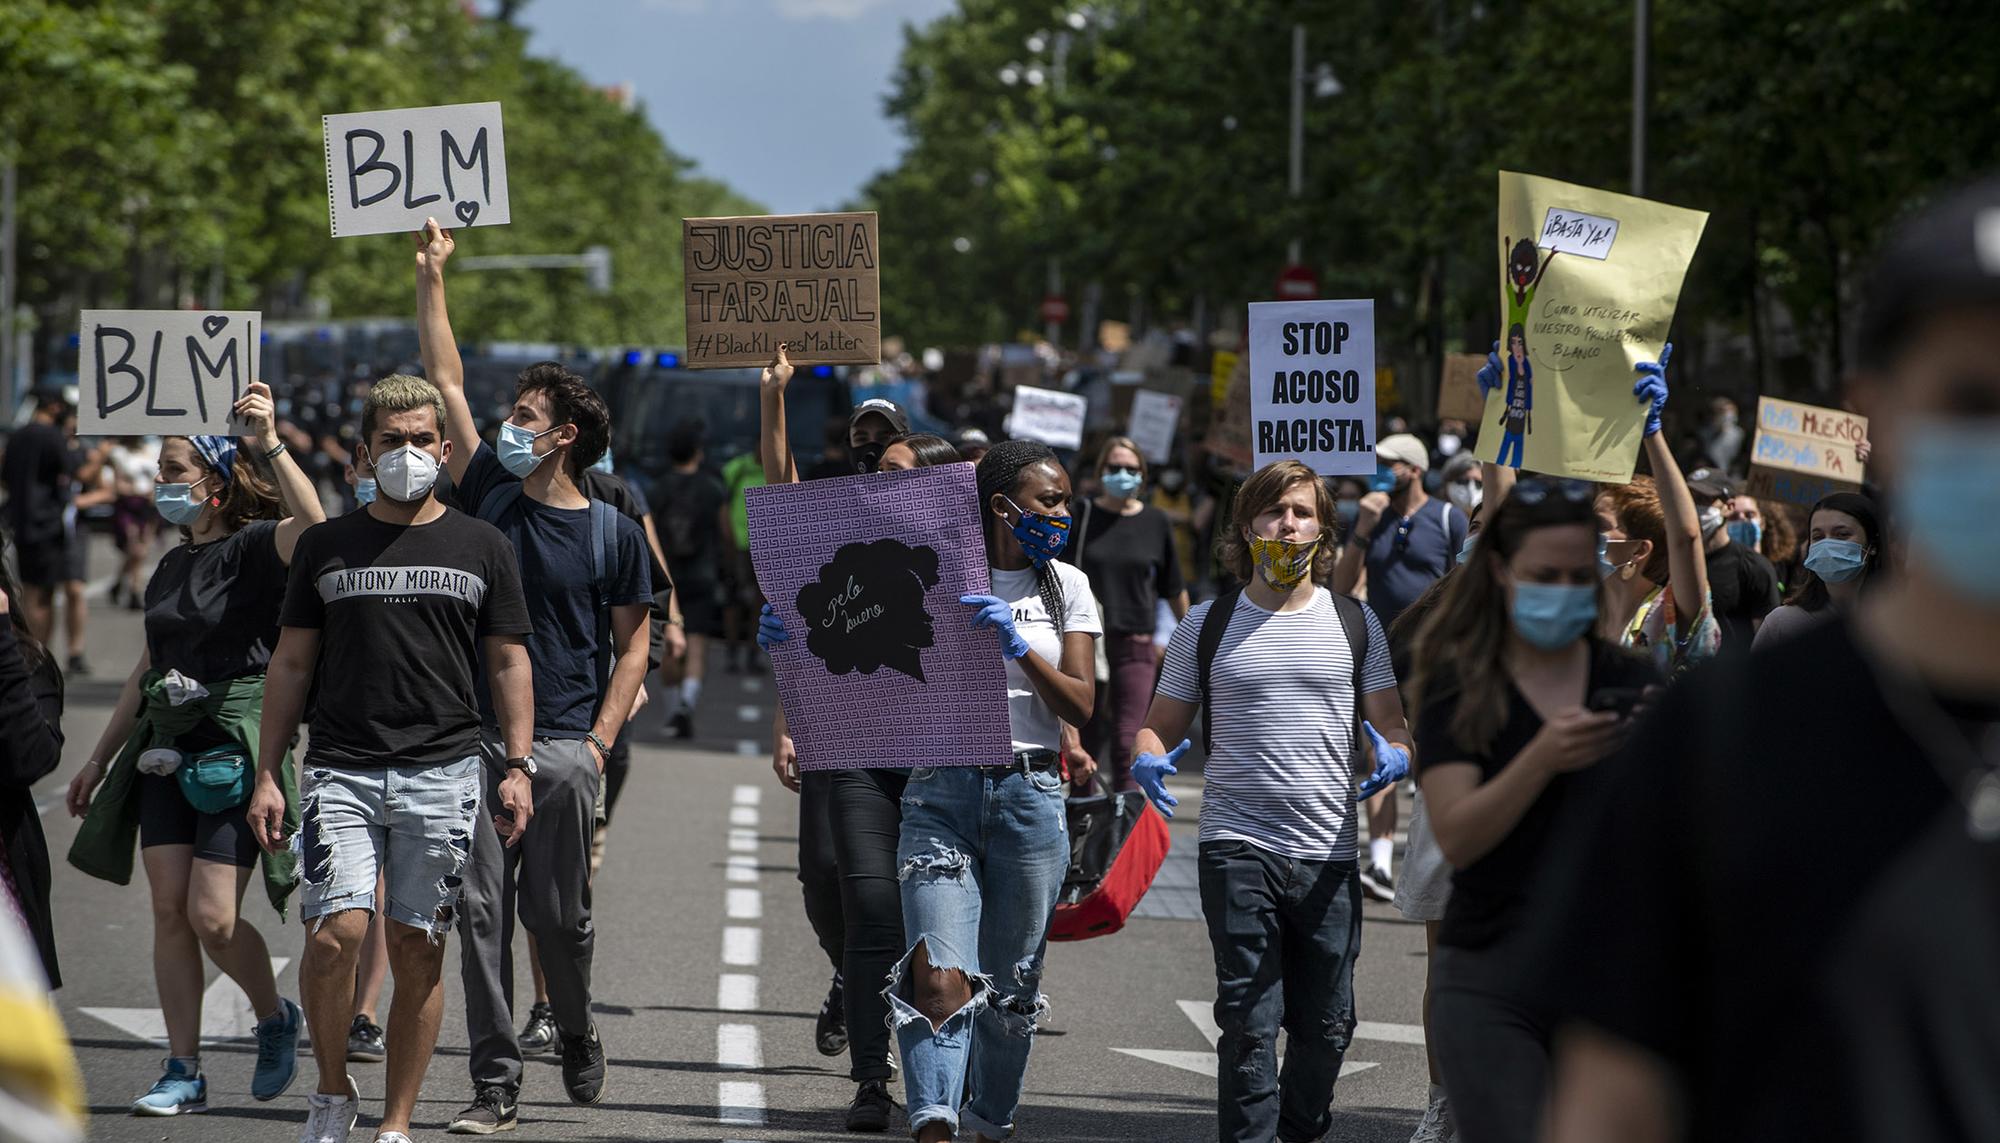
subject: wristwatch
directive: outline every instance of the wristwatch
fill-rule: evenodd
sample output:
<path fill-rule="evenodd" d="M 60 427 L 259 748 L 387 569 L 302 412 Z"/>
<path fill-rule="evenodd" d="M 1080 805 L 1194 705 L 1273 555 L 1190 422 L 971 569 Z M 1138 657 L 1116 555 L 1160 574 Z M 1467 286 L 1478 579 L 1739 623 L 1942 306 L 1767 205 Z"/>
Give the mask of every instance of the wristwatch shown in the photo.
<path fill-rule="evenodd" d="M 525 771 L 531 778 L 538 773 L 538 768 L 532 755 L 506 759 L 505 768 L 510 771 L 519 770 Z"/>

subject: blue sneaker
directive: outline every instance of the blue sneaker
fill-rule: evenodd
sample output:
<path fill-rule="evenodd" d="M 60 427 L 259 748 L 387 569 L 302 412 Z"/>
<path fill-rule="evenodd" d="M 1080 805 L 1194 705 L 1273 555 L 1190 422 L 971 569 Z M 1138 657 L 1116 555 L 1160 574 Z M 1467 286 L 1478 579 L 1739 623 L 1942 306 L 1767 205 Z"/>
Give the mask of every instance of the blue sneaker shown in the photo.
<path fill-rule="evenodd" d="M 151 1089 L 132 1104 L 132 1114 L 139 1116 L 166 1117 L 204 1112 L 208 1109 L 206 1099 L 206 1080 L 201 1076 L 198 1059 L 169 1057 L 164 1062 L 164 1074 Z"/>
<path fill-rule="evenodd" d="M 260 1021 L 256 1026 L 257 1058 L 251 1089 L 253 1097 L 259 1101 L 271 1101 L 284 1094 L 292 1084 L 297 1074 L 298 1045 L 304 1016 L 298 1005 L 289 999 L 282 998 L 280 1011 Z"/>

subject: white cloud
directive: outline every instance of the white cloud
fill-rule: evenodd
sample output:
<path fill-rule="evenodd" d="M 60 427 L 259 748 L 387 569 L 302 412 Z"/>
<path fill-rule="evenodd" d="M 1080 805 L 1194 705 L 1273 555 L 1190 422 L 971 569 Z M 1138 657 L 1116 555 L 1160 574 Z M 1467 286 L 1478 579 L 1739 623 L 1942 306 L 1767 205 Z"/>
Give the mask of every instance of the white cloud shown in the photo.
<path fill-rule="evenodd" d="M 896 0 L 775 0 L 775 6 L 782 17 L 789 20 L 805 21 L 822 19 L 844 21 L 855 20 L 875 10 L 891 6 Z"/>

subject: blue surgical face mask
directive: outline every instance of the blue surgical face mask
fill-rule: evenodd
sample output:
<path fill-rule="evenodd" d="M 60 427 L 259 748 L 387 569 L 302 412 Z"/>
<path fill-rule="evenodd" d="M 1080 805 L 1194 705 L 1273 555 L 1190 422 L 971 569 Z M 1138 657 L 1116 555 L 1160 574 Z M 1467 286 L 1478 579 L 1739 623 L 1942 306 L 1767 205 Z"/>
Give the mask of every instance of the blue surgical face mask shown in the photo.
<path fill-rule="evenodd" d="M 1478 539 L 1478 533 L 1474 532 L 1467 535 L 1456 556 L 1456 563 L 1462 566 L 1469 560 Z"/>
<path fill-rule="evenodd" d="M 1019 520 L 1012 525 L 1012 532 L 1030 559 L 1038 565 L 1054 560 L 1064 550 L 1072 521 L 1067 516 L 1059 517 L 1027 512 L 1007 497 L 1007 503 L 1019 513 Z"/>
<path fill-rule="evenodd" d="M 193 483 L 155 483 L 153 495 L 156 509 L 164 520 L 171 524 L 179 526 L 191 526 L 197 521 L 206 507 L 205 501 L 195 495 L 194 489 L 207 481 L 205 480 Z"/>
<path fill-rule="evenodd" d="M 1821 539 L 1812 542 L 1802 562 L 1804 567 L 1825 582 L 1832 584 L 1848 582 L 1860 576 L 1865 569 L 1866 551 L 1862 544 L 1850 541 L 1834 539 Z"/>
<path fill-rule="evenodd" d="M 364 506 L 374 502 L 378 493 L 378 487 L 376 479 L 372 477 L 362 477 L 357 479 L 354 489 L 355 498 L 358 504 Z"/>
<path fill-rule="evenodd" d="M 1598 539 L 1596 556 L 1598 573 L 1600 580 L 1606 580 L 1616 573 L 1618 567 L 1608 559 L 1608 539 L 1601 534 Z"/>
<path fill-rule="evenodd" d="M 1512 622 L 1517 633 L 1529 643 L 1544 650 L 1557 650 L 1586 635 L 1598 617 L 1595 585 L 1543 584 L 1521 583 L 1516 585 L 1512 606 Z"/>
<path fill-rule="evenodd" d="M 614 474 L 614 464 L 611 450 L 608 446 L 602 456 L 591 466 L 592 470 L 607 474 Z"/>
<path fill-rule="evenodd" d="M 1106 491 L 1112 496 L 1123 499 L 1131 497 L 1143 483 L 1143 479 L 1138 473 L 1114 470 L 1107 470 L 1102 477 L 1102 483 Z"/>
<path fill-rule="evenodd" d="M 1910 425 L 1899 455 L 1904 458 L 1895 479 L 1894 513 L 1907 531 L 1912 560 L 1967 598 L 1985 607 L 2000 607 L 2000 427 L 2000 418 L 1988 417 L 1970 423 L 1923 417 Z"/>
<path fill-rule="evenodd" d="M 1754 520 L 1734 520 L 1728 522 L 1726 529 L 1731 541 L 1744 547 L 1754 549 L 1761 543 L 1762 529 L 1761 522 Z"/>
<path fill-rule="evenodd" d="M 561 425 L 539 433 L 504 421 L 499 430 L 496 454 L 503 468 L 516 477 L 526 479 L 550 453 L 537 455 L 534 451 L 534 441 L 557 430 Z"/>

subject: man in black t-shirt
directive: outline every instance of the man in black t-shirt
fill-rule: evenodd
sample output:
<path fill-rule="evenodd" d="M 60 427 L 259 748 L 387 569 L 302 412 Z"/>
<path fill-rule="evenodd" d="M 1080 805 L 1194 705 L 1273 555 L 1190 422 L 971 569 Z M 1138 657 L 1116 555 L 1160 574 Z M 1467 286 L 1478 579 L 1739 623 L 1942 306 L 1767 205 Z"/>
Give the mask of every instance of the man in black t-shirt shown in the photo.
<path fill-rule="evenodd" d="M 687 634 L 687 651 L 678 687 L 678 703 L 669 720 L 677 738 L 692 737 L 692 713 L 700 697 L 705 671 L 705 652 L 711 641 L 722 636 L 724 630 L 721 549 L 727 524 L 728 496 L 720 480 L 704 468 L 703 425 L 698 419 L 678 423 L 668 440 L 668 455 L 672 468 L 655 483 L 651 499 L 662 507 L 655 521 L 661 533 L 661 543 L 674 572 Z"/>
<path fill-rule="evenodd" d="M 1893 579 L 1875 586 L 1850 617 L 1687 677 L 1636 731 L 1624 756 L 1606 763 L 1601 801 L 1548 864 L 1567 875 L 1544 895 L 1535 968 L 1554 1007 L 1572 1019 L 1557 1060 L 1552 1136 L 1560 1142 L 1669 1139 L 1674 1123 L 1699 1140 L 1927 1141 L 2000 1139 L 2000 1008 L 1993 970 L 2000 962 L 2000 558 L 2000 243 L 2000 177 L 1938 199 L 1891 237 L 1874 272 L 1859 326 L 1859 364 L 1848 398 L 1871 421 L 1871 470 L 1889 491 L 1908 552 Z"/>
<path fill-rule="evenodd" d="M 1781 602 L 1777 574 L 1763 554 L 1734 541 L 1725 525 L 1736 492 L 1721 474 L 1700 469 L 1689 477 L 1687 484 L 1700 517 L 1713 613 L 1721 627 L 1723 652 L 1747 652 L 1760 622 Z"/>
<path fill-rule="evenodd" d="M 66 578 L 65 514 L 70 502 L 75 463 L 62 424 L 73 411 L 60 394 L 47 393 L 40 396 L 31 419 L 7 439 L 4 457 L 0 457 L 0 484 L 6 489 L 5 521 L 15 556 L 24 610 L 31 633 L 46 646 L 52 641 L 54 589 Z"/>
<path fill-rule="evenodd" d="M 390 1016 L 381 1133 L 406 1132 L 441 1018 L 444 942 L 482 823 L 478 679 L 482 654 L 506 748 L 507 774 L 492 805 L 493 823 L 511 846 L 519 842 L 532 817 L 532 670 L 523 638 L 532 630 L 514 555 L 495 527 L 437 503 L 433 485 L 450 451 L 442 430 L 443 398 L 429 382 L 396 374 L 373 386 L 363 410 L 364 453 L 377 478 L 379 497 L 365 509 L 315 526 L 302 536 L 294 553 L 277 646 L 267 670 L 258 773 L 247 816 L 261 846 L 270 851 L 282 844 L 283 797 L 277 774 L 314 681 L 320 685 L 299 790 L 303 887 L 301 913 L 309 932 L 300 974 L 320 1077 L 302 1139 L 342 1140 L 356 1119 L 358 1094 L 345 1071 L 356 962 L 372 913 L 385 915 L 389 958 L 396 985 Z M 377 875 L 386 881 L 386 900 L 377 900 Z"/>
<path fill-rule="evenodd" d="M 500 528 L 518 561 L 532 623 L 528 646 L 534 679 L 533 781 L 537 826 L 518 849 L 504 853 L 494 835 L 481 830 L 475 841 L 460 924 L 473 1102 L 452 1121 L 453 1132 L 483 1134 L 515 1126 L 523 1050 L 513 1029 L 512 917 L 517 909 L 538 953 L 561 1050 L 564 1085 L 572 1102 L 589 1106 L 602 1099 L 606 1058 L 590 1012 L 594 933 L 590 902 L 590 854 L 603 771 L 648 670 L 649 553 L 639 524 L 580 490 L 585 474 L 606 448 L 611 424 L 605 403 L 580 377 L 552 361 L 532 365 L 519 375 L 514 406 L 499 430 L 498 450 L 481 441 L 464 389 L 463 368 L 447 315 L 442 270 L 454 247 L 453 237 L 431 220 L 417 240 L 418 327 L 424 370 L 444 394 L 449 471 L 464 509 Z M 494 727 L 491 701 L 484 701 L 487 788 L 503 780 L 509 755 Z"/>

